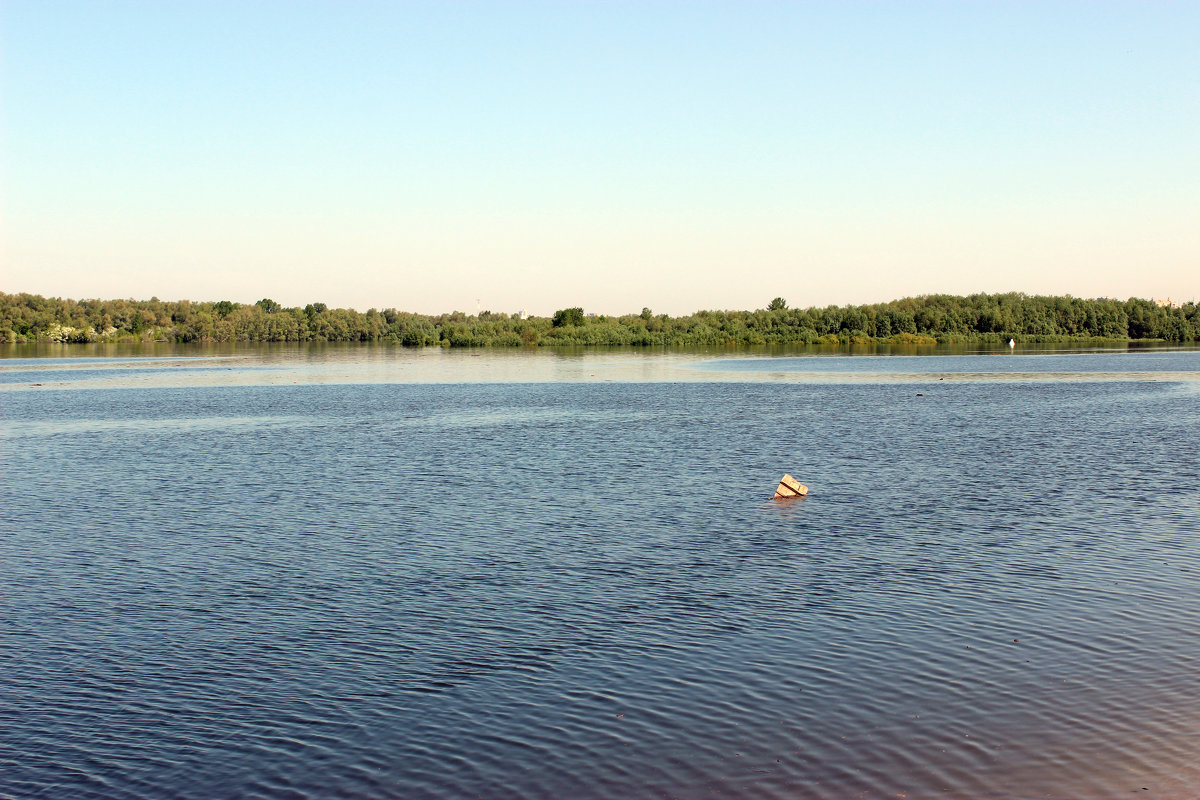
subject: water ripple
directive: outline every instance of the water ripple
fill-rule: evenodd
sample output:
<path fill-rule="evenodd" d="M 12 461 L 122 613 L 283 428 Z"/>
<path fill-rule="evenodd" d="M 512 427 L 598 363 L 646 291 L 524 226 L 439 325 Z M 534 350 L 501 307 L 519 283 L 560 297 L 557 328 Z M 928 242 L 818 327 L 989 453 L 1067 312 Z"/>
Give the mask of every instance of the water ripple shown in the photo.
<path fill-rule="evenodd" d="M 796 798 L 897 797 L 1044 798 L 1193 797 L 1200 782 L 1200 705 L 1195 692 L 1200 608 L 1200 554 L 1194 545 L 1200 453 L 1188 446 L 1200 421 L 1200 404 L 1176 383 L 943 383 L 920 404 L 883 379 L 862 385 L 632 384 L 229 386 L 74 394 L 10 392 L 4 405 L 4 614 L 0 622 L 0 792 L 14 797 L 175 798 L 723 797 Z M 803 475 L 813 494 L 786 507 L 764 501 L 781 469 Z"/>

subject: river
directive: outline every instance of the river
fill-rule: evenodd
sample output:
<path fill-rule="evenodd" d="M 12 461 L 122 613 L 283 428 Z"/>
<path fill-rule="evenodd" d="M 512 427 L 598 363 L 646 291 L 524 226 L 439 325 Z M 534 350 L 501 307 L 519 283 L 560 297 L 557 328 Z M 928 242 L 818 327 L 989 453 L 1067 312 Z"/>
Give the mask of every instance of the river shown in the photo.
<path fill-rule="evenodd" d="M 24 798 L 855 798 L 1193 798 L 1200 794 L 1200 446 L 1200 349 L 956 351 L 921 355 L 714 351 L 495 352 L 333 346 L 9 350 L 0 363 L 3 609 L 0 624 L 0 795 Z M 808 498 L 781 504 L 767 501 L 785 471 L 811 487 Z"/>

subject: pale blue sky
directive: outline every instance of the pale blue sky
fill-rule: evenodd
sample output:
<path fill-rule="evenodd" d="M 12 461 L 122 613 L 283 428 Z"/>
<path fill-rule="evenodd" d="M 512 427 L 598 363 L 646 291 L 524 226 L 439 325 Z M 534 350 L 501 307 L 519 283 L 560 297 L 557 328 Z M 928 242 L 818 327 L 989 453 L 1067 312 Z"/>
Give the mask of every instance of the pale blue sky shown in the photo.
<path fill-rule="evenodd" d="M 257 300 L 438 311 L 487 309 L 545 314 L 571 304 L 602 313 L 761 307 L 778 294 L 799 306 L 869 302 L 931 292 L 1017 291 L 1095 296 L 1200 297 L 1200 2 L 921 2 L 171 2 L 1 0 L 3 264 L 0 289 L 66 296 Z"/>

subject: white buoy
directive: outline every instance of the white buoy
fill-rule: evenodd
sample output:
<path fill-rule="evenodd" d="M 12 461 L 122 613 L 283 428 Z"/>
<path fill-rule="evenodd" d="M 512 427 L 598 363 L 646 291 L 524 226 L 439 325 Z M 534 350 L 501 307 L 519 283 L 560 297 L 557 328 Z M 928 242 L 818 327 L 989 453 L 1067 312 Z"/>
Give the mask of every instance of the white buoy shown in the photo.
<path fill-rule="evenodd" d="M 1008 345 L 1011 349 L 1015 348 L 1015 340 L 1011 338 L 1008 344 Z"/>

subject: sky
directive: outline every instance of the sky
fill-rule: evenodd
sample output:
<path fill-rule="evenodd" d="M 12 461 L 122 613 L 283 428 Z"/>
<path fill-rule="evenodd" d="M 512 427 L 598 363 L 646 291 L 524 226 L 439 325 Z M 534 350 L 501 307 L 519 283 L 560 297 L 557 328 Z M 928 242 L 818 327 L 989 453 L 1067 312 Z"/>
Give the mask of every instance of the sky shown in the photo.
<path fill-rule="evenodd" d="M 487 310 L 547 315 L 570 305 L 603 314 L 763 308 L 777 295 L 798 307 L 868 303 L 930 293 L 1020 292 L 1095 297 L 1200 298 L 1200 2 L 984 2 L 565 1 L 421 2 L 233 0 L 0 0 L 0 290 L 66 297 L 257 301 L 435 312 Z"/>

